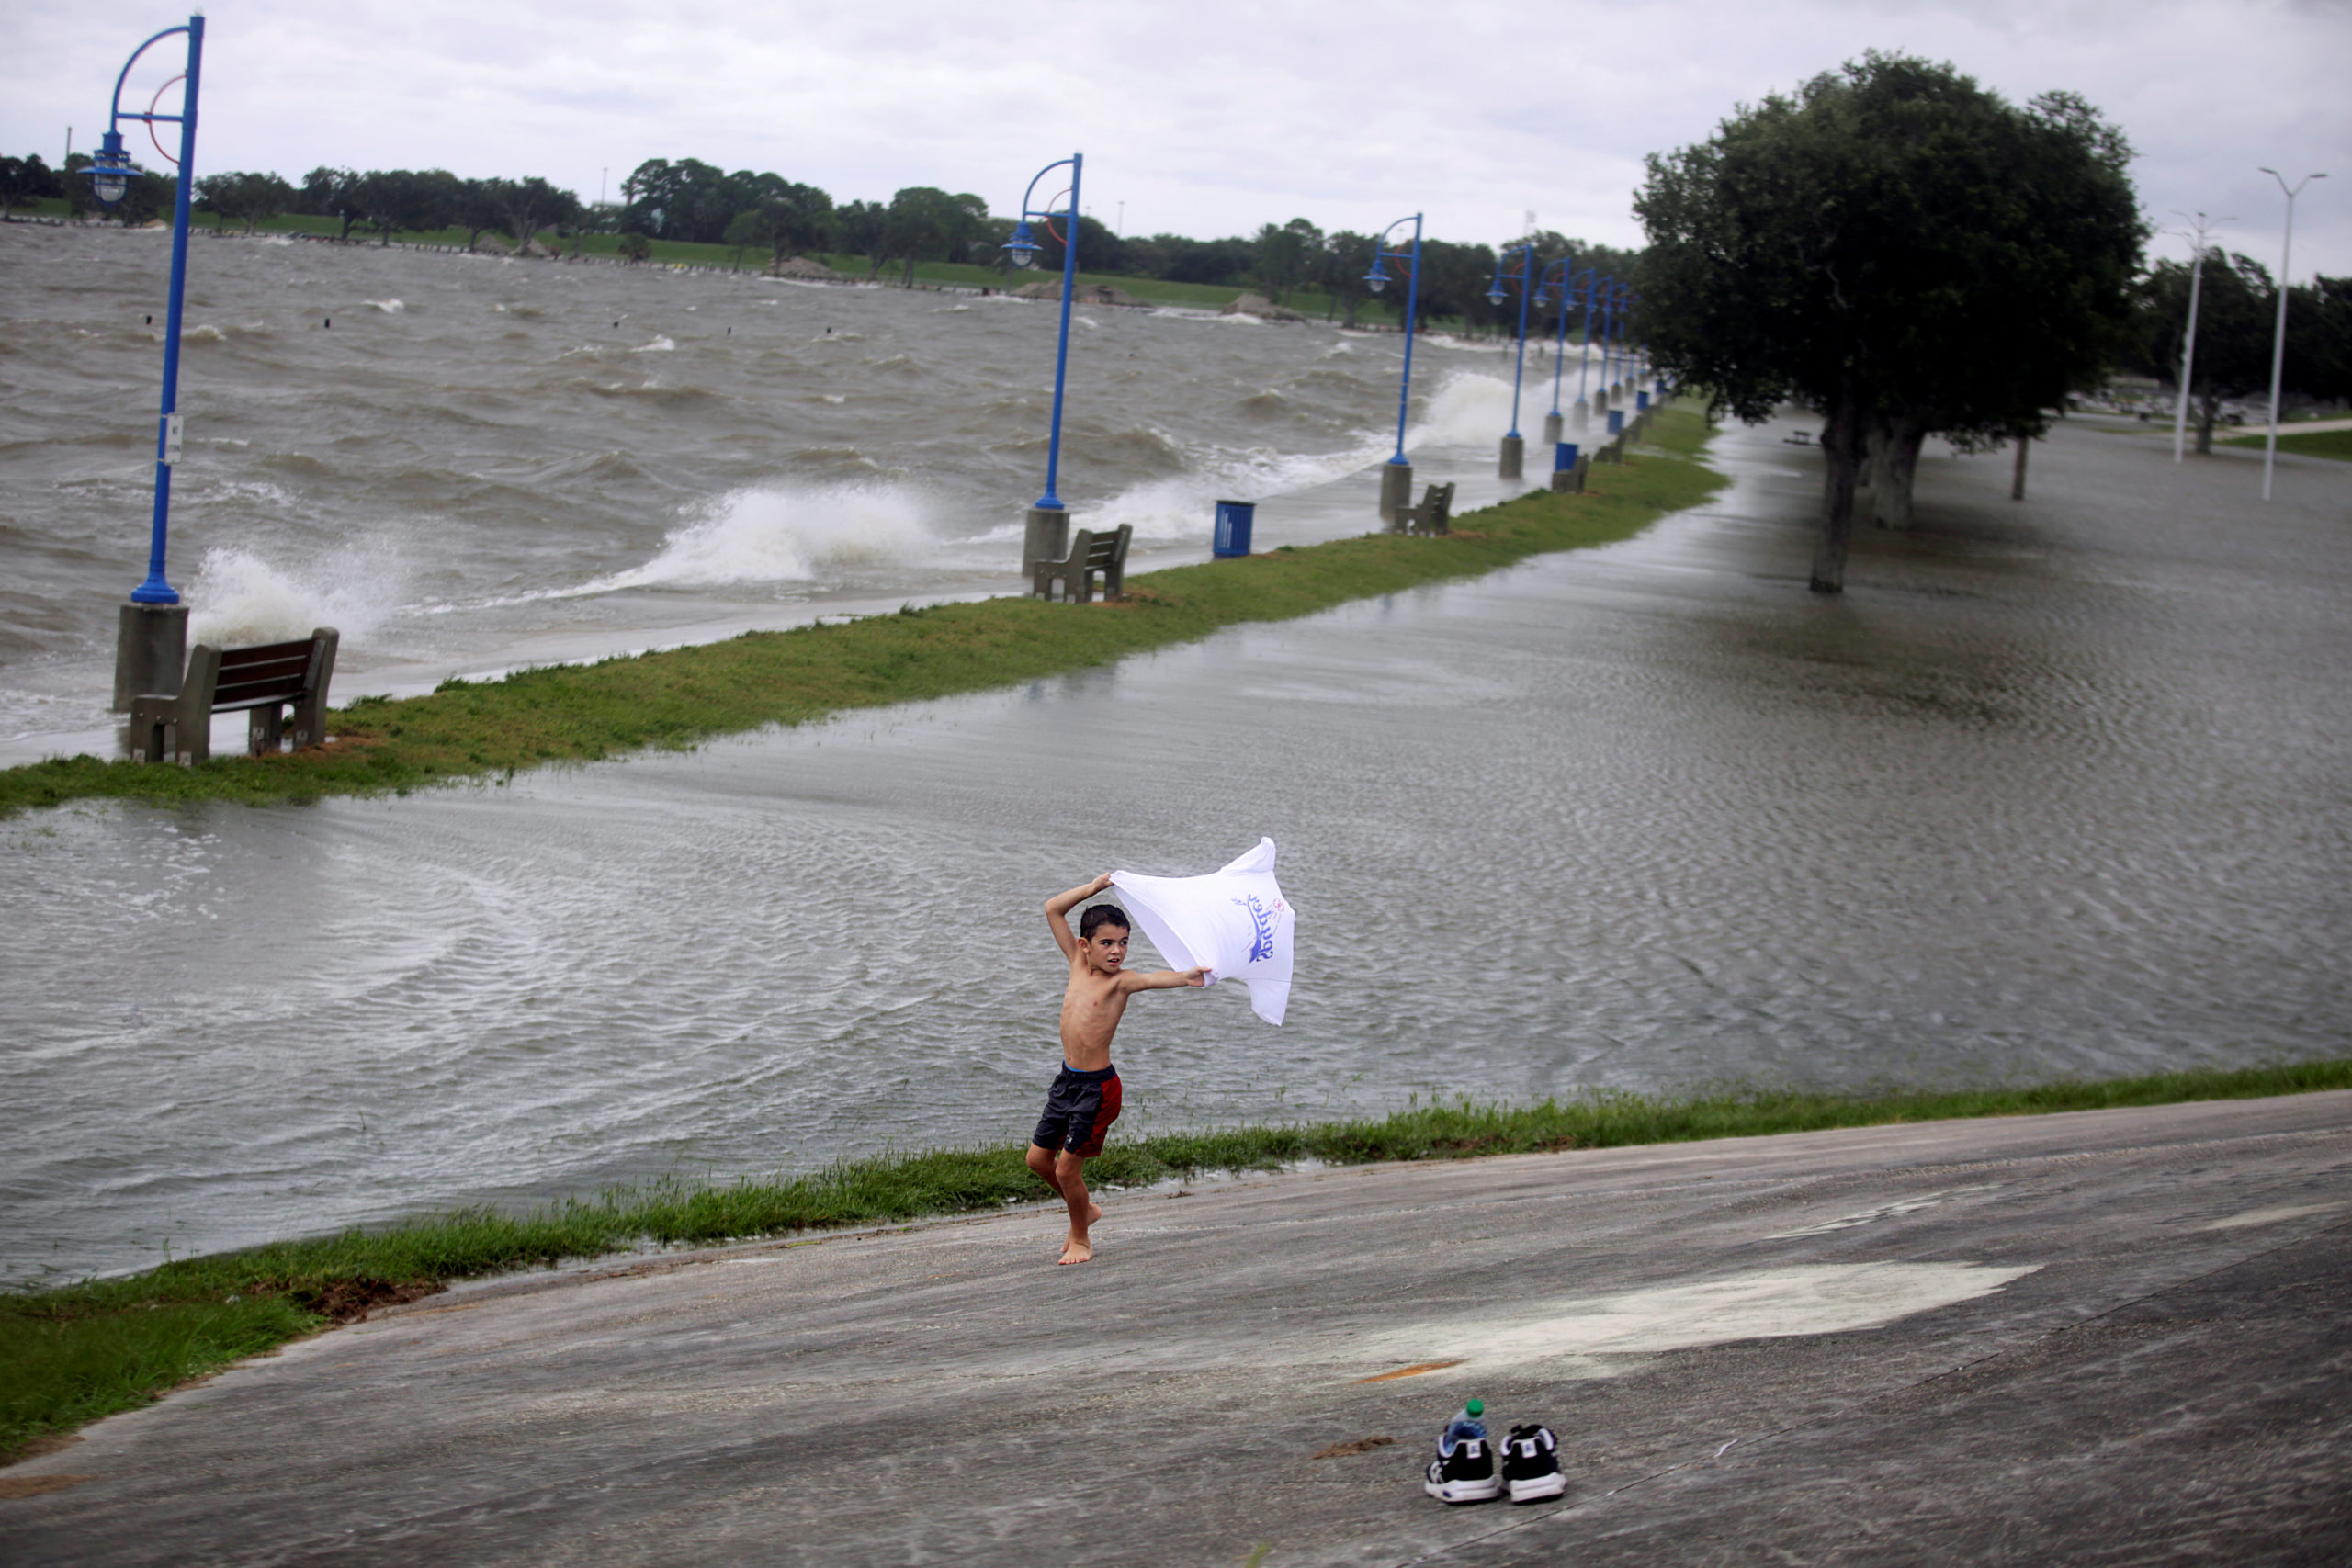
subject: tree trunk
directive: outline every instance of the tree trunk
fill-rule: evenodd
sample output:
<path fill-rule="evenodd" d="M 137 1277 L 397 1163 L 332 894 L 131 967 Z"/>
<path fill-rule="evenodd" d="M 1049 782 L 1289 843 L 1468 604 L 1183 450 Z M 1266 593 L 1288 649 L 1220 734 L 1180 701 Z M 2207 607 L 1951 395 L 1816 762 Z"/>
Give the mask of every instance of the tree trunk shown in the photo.
<path fill-rule="evenodd" d="M 2030 434 L 2020 432 L 2016 437 L 2016 453 L 2011 496 L 2012 501 L 2022 501 L 2025 497 L 2028 459 L 2031 438 Z"/>
<path fill-rule="evenodd" d="M 1913 525 L 1916 466 L 1927 434 L 1914 420 L 1897 418 L 1889 422 L 1879 456 L 1879 468 L 1873 485 L 1873 519 L 1878 526 L 1895 531 L 1906 531 Z"/>
<path fill-rule="evenodd" d="M 2195 450 L 2198 455 L 2211 455 L 2213 428 L 2219 417 L 2220 397 L 2217 392 L 2209 392 L 2197 400 L 2197 435 Z"/>
<path fill-rule="evenodd" d="M 1857 479 L 1858 487 L 1871 489 L 1874 497 L 1883 490 L 1889 458 L 1891 421 L 1884 415 L 1873 412 L 1863 420 L 1864 454 L 1861 471 Z"/>
<path fill-rule="evenodd" d="M 1842 387 L 1820 441 L 1826 457 L 1826 479 L 1823 531 L 1818 542 L 1808 588 L 1816 592 L 1840 594 L 1851 532 L 1857 474 L 1861 454 L 1860 414 L 1852 387 L 1849 382 Z"/>

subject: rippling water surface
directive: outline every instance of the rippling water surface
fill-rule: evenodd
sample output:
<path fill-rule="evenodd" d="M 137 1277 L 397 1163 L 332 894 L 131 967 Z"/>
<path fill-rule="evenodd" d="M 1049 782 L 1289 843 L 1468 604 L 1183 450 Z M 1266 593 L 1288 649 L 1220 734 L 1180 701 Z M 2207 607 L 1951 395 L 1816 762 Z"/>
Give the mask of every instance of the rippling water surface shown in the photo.
<path fill-rule="evenodd" d="M 1213 639 L 1069 679 L 496 785 L 296 808 L 78 807 L 1 823 L 0 1278 L 81 1273 L 457 1202 L 583 1192 L 611 1181 L 803 1169 L 846 1151 L 1021 1138 L 1052 1069 L 1059 967 L 1038 906 L 1100 869 L 1198 872 L 1272 833 L 1303 937 L 1289 1026 L 1268 1030 L 1235 987 L 1138 999 L 1119 1044 L 1135 1128 L 1394 1106 L 1430 1092 L 1516 1098 L 1724 1079 L 1827 1086 L 2031 1079 L 2346 1054 L 2352 852 L 2352 705 L 2343 680 L 2352 614 L 2352 485 L 2318 461 L 2281 468 L 2279 502 L 2261 509 L 2251 468 L 2228 457 L 2176 470 L 2154 443 L 2073 428 L 2036 453 L 2032 502 L 2007 501 L 2007 459 L 1928 458 L 1917 535 L 1865 536 L 1842 601 L 1804 592 L 1813 462 L 1769 428 L 1722 436 L 1724 496 L 1630 543 Z M 1100 329 L 1204 355 L 1283 355 L 1293 371 L 1341 339 L 1125 317 Z M 415 604 L 475 597 L 498 547 L 447 522 L 456 497 L 411 506 L 466 564 L 434 558 Z M 659 560 L 686 514 L 628 523 L 618 509 L 580 582 Z M 870 337 L 934 301 L 799 292 L 764 310 L 871 311 Z M 916 488 L 922 441 L 846 422 L 842 443 L 888 449 Z M 760 440 L 751 394 L 718 423 Z M 989 378 L 970 367 L 936 374 L 979 400 Z M 677 480 L 697 507 L 741 486 Z M 693 472 L 648 443 L 632 468 Z M 895 419 L 953 418 L 911 394 Z M 975 499 L 967 540 L 1002 524 Z M 678 427 L 711 464 L 726 440 Z"/>
<path fill-rule="evenodd" d="M 181 371 L 187 456 L 175 475 L 171 569 L 201 635 L 231 640 L 339 626 L 345 681 L 396 664 L 462 669 L 530 650 L 642 646 L 667 628 L 731 618 L 740 626 L 848 599 L 1008 591 L 1015 583 L 1023 514 L 1045 478 L 1057 305 L 1003 298 L 786 282 L 757 277 L 198 235 L 193 246 Z M 143 573 L 151 498 L 167 234 L 0 226 L 0 479 L 11 580 L 0 588 L 0 739 L 102 726 L 118 602 Z M 1399 339 L 1191 312 L 1091 307 L 1076 310 L 1060 492 L 1084 526 L 1135 525 L 1139 560 L 1203 554 L 1217 497 L 1277 497 L 1351 473 L 1392 449 Z M 1495 353 L 1436 344 L 1422 355 L 1416 446 L 1467 439 L 1488 450 L 1509 418 Z"/>

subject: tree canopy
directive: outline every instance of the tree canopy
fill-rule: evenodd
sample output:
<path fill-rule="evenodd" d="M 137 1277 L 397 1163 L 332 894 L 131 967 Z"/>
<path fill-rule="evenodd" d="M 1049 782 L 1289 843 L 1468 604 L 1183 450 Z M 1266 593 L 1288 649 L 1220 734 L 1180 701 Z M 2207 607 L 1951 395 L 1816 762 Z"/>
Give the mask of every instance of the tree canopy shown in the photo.
<path fill-rule="evenodd" d="M 1635 208 L 1651 241 L 1639 270 L 1641 333 L 1656 364 L 1742 419 L 1759 420 L 1791 400 L 1823 412 L 1830 479 L 1812 586 L 1826 592 L 1841 590 L 1857 467 L 1871 430 L 1911 451 L 1929 430 L 1983 443 L 2040 431 L 2068 391 L 2094 383 L 2124 345 L 2132 320 L 2131 289 L 2144 237 L 2121 135 L 2074 94 L 2049 93 L 2018 108 L 1944 64 L 1874 52 L 1729 118 L 1707 142 L 1652 157 Z"/>

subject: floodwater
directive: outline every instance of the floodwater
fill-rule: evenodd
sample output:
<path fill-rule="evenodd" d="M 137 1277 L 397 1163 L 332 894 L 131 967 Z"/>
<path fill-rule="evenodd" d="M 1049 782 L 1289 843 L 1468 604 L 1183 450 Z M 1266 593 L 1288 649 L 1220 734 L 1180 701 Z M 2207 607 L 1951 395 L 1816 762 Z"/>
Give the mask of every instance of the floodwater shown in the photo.
<path fill-rule="evenodd" d="M 2007 501 L 2007 458 L 1926 458 L 1915 535 L 1864 535 L 1842 599 L 1804 591 L 1816 461 L 1774 425 L 1718 439 L 1728 491 L 1634 541 L 1212 639 L 1068 679 L 482 787 L 277 809 L 82 806 L 1 824 L 0 1278 L 52 1279 L 454 1204 L 591 1192 L 607 1182 L 803 1170 L 843 1153 L 1021 1138 L 1053 1068 L 1059 964 L 1038 910 L 1047 895 L 1104 869 L 1197 873 L 1272 834 L 1301 938 L 1288 1025 L 1266 1028 L 1237 987 L 1138 998 L 1119 1041 L 1133 1129 L 1391 1108 L 1430 1094 L 1510 1098 L 1723 1081 L 1820 1086 L 2015 1081 L 2345 1055 L 2352 995 L 2340 955 L 2352 931 L 2352 702 L 2343 680 L 2352 614 L 2352 479 L 2317 459 L 2281 465 L 2278 502 L 2259 504 L 2257 466 L 2231 456 L 2176 469 L 2154 441 L 2072 425 L 2035 452 L 2030 501 Z M 919 312 L 933 301 L 875 296 L 862 308 Z M 1294 357 L 1344 340 L 1291 335 Z"/>

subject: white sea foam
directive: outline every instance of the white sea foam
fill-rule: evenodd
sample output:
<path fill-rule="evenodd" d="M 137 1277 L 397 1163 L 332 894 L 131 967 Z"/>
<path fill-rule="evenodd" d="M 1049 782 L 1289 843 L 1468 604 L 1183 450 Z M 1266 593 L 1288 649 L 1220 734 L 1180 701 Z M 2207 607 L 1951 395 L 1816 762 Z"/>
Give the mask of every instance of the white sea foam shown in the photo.
<path fill-rule="evenodd" d="M 208 323 L 183 330 L 183 342 L 226 342 L 227 334 L 218 327 Z"/>
<path fill-rule="evenodd" d="M 720 496 L 671 534 L 659 552 L 642 567 L 618 572 L 584 586 L 582 593 L 643 587 L 698 587 L 820 580 L 850 570 L 923 564 L 935 556 L 937 547 L 921 494 L 904 486 L 874 482 L 820 486 L 774 485 L 747 488 Z"/>
<path fill-rule="evenodd" d="M 367 300 L 366 304 L 382 312 L 389 314 L 405 312 L 405 303 L 397 298 L 379 300 Z"/>
<path fill-rule="evenodd" d="M 1367 431 L 1361 445 L 1341 451 L 1316 454 L 1283 454 L 1266 446 L 1244 450 L 1216 449 L 1189 455 L 1194 471 L 1131 486 L 1090 511 L 1090 525 L 1110 528 L 1131 524 L 1138 539 L 1197 539 L 1217 499 L 1238 496 L 1260 500 L 1311 488 L 1354 472 L 1386 454 L 1385 438 Z"/>
<path fill-rule="evenodd" d="M 332 626 L 341 633 L 345 649 L 370 635 L 399 602 L 403 573 L 397 562 L 375 551 L 348 550 L 306 568 L 283 567 L 243 547 L 217 547 L 206 552 L 186 593 L 190 605 L 189 639 L 219 645 L 291 639 L 305 637 L 316 626 Z"/>
<path fill-rule="evenodd" d="M 655 353 L 674 351 L 676 345 L 673 340 L 666 336 L 657 335 L 652 341 L 629 351 L 633 353 Z"/>
<path fill-rule="evenodd" d="M 1444 372 L 1435 392 L 1425 399 L 1419 421 L 1408 426 L 1408 447 L 1476 446 L 1499 437 L 1510 426 L 1510 381 L 1479 372 L 1454 369 Z M 1531 404 L 1522 403 L 1523 417 Z"/>

